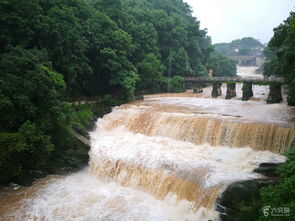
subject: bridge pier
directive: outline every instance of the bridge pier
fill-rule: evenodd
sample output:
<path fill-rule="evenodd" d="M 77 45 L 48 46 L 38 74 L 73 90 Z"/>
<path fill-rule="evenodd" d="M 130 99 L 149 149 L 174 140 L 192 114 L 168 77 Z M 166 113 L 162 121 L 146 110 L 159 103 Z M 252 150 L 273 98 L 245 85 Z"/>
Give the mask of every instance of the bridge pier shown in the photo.
<path fill-rule="evenodd" d="M 230 99 L 236 96 L 236 84 L 234 83 L 227 83 L 227 90 L 225 99 Z"/>
<path fill-rule="evenodd" d="M 203 88 L 201 83 L 197 83 L 194 87 L 193 89 L 193 93 L 202 93 L 203 92 Z"/>
<path fill-rule="evenodd" d="M 242 101 L 246 101 L 250 99 L 249 98 L 253 97 L 252 83 L 244 82 L 243 85 L 242 89 L 243 93 L 242 97 Z"/>
<path fill-rule="evenodd" d="M 221 89 L 222 83 L 217 82 L 213 82 L 213 89 L 211 95 L 211 96 L 215 98 L 222 95 L 222 93 Z"/>
<path fill-rule="evenodd" d="M 268 96 L 267 101 L 268 104 L 279 103 L 283 100 L 282 95 L 281 88 L 281 84 L 277 83 L 271 83 L 269 86 L 270 91 Z"/>

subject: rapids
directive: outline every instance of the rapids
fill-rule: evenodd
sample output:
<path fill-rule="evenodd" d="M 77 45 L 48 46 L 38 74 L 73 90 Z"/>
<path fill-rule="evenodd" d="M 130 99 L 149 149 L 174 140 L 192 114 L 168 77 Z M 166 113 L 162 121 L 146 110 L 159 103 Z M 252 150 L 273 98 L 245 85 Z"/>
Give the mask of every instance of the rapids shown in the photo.
<path fill-rule="evenodd" d="M 257 178 L 263 176 L 252 172 L 261 162 L 284 162 L 286 158 L 279 154 L 290 148 L 295 137 L 294 120 L 294 110 L 284 103 L 268 105 L 263 101 L 267 98 L 268 87 L 254 86 L 254 98 L 249 101 L 240 101 L 241 94 L 239 85 L 237 91 L 237 98 L 230 100 L 226 100 L 222 97 L 215 99 L 210 98 L 210 88 L 206 88 L 203 94 L 194 94 L 189 91 L 178 94 L 162 94 L 145 96 L 145 100 L 127 104 L 114 108 L 112 112 L 97 121 L 95 130 L 90 133 L 91 139 L 91 145 L 89 166 L 82 171 L 66 176 L 50 176 L 36 181 L 32 187 L 23 187 L 15 191 L 8 188 L 0 193 L 0 220 L 97 220 L 105 221 L 118 220 L 194 220 L 198 221 L 219 220 L 218 213 L 214 210 L 216 198 L 231 182 Z M 252 71 L 252 69 L 238 68 L 242 76 Z"/>

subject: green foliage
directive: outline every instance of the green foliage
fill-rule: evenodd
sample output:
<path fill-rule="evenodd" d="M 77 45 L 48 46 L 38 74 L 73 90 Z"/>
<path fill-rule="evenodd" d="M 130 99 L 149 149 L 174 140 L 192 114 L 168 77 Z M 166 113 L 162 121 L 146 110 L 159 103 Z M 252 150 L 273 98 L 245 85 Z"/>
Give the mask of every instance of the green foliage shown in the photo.
<path fill-rule="evenodd" d="M 177 93 L 182 92 L 184 91 L 183 86 L 183 78 L 180 76 L 175 76 L 169 79 L 167 79 L 168 82 L 169 92 L 172 92 Z"/>
<path fill-rule="evenodd" d="M 66 88 L 63 80 L 63 76 L 51 70 L 48 66 L 50 66 L 46 58 L 46 53 L 38 50 L 26 50 L 20 47 L 15 48 L 11 48 L 9 52 L 2 54 L 0 64 L 1 69 L 0 84 L 0 101 L 1 143 L 0 147 L 1 157 L 1 167 L 4 171 L 1 174 L 1 182 L 5 182 L 20 175 L 26 170 L 42 168 L 44 167 L 50 153 L 53 149 L 50 136 L 50 130 L 53 130 L 57 124 L 68 122 L 66 106 L 59 100 Z"/>
<path fill-rule="evenodd" d="M 261 205 L 265 206 L 278 207 L 286 207 L 290 208 L 290 217 L 288 218 L 294 217 L 295 201 L 295 150 L 294 148 L 287 152 L 286 155 L 288 159 L 286 163 L 280 166 L 277 171 L 281 178 L 277 184 L 273 186 L 269 186 L 261 189 Z M 262 215 L 258 220 L 280 220 L 276 217 L 268 217 L 268 219 Z"/>
<path fill-rule="evenodd" d="M 89 125 L 92 118 L 94 114 L 92 109 L 86 104 L 84 105 L 80 105 L 73 108 L 75 109 L 72 115 L 71 122 L 71 124 L 73 127 L 77 127 L 82 129 L 87 130 L 87 126 Z"/>
<path fill-rule="evenodd" d="M 153 93 L 158 92 L 161 90 L 161 84 L 163 77 L 163 70 L 164 68 L 159 59 L 153 54 L 147 54 L 144 58 L 139 64 L 138 62 L 137 69 L 139 73 L 140 79 L 140 80 L 138 84 L 138 88 L 140 91 L 144 91 L 149 93 Z"/>
<path fill-rule="evenodd" d="M 18 133 L 0 133 L 0 170 L 1 174 L 0 179 L 0 183 L 6 182 L 23 174 L 25 170 L 35 169 L 39 169 L 44 168 L 49 155 L 53 148 L 51 141 L 49 136 L 44 135 L 35 125 L 28 121 L 20 127 Z"/>
<path fill-rule="evenodd" d="M 246 55 L 251 55 L 251 49 L 249 48 L 243 48 L 239 49 L 239 55 L 245 56 Z"/>
<path fill-rule="evenodd" d="M 216 77 L 223 77 L 227 76 L 232 77 L 236 76 L 236 65 L 234 61 L 218 53 L 212 53 L 208 61 L 208 68 L 212 70 L 213 70 L 213 76 Z"/>
<path fill-rule="evenodd" d="M 61 75 L 51 70 L 45 66 L 47 62 L 44 58 L 44 53 L 37 50 L 26 50 L 18 47 L 12 49 L 10 52 L 0 55 L 1 59 L 0 64 L 1 71 L 0 82 L 0 97 L 2 98 L 0 101 L 0 110 L 1 114 L 0 121 L 2 130 L 16 131 L 23 124 L 28 120 L 34 123 L 43 130 L 48 130 L 53 127 L 58 122 L 65 122 L 66 120 L 65 112 L 63 104 L 59 99 L 65 89 L 65 84 Z"/>
<path fill-rule="evenodd" d="M 267 60 L 264 66 L 264 74 L 270 76 L 268 75 L 273 75 L 284 76 L 285 80 L 288 84 L 288 90 L 289 88 L 288 97 L 288 105 L 295 105 L 295 91 L 294 87 L 295 83 L 295 62 L 294 64 L 295 56 L 295 12 L 291 12 L 289 17 L 281 24 L 276 28 L 274 30 L 274 35 L 270 41 L 267 50 L 265 50 L 265 55 Z"/>
<path fill-rule="evenodd" d="M 42 50 L 50 63 L 49 69 L 63 75 L 67 86 L 65 96 L 92 95 L 105 94 L 120 95 L 123 100 L 133 99 L 135 90 L 155 91 L 159 90 L 159 82 L 163 80 L 158 78 L 160 72 L 165 76 L 201 76 L 207 74 L 206 65 L 210 55 L 214 50 L 211 44 L 211 39 L 206 34 L 206 30 L 201 30 L 198 21 L 193 16 L 189 5 L 180 0 L 168 0 L 164 1 L 154 0 L 139 0 L 135 1 L 127 0 L 114 0 L 107 2 L 100 0 L 74 0 L 70 1 L 58 0 L 50 2 L 43 0 L 31 0 L 19 1 L 0 1 L 0 24 L 2 28 L 0 36 L 0 53 L 8 53 L 11 47 L 20 46 L 26 50 L 38 48 Z M 159 66 L 152 68 L 157 69 L 153 77 L 158 79 L 150 80 L 158 82 L 152 90 L 149 82 L 144 89 L 146 77 L 151 70 L 144 72 L 142 68 L 149 54 L 155 55 L 154 61 L 149 60 L 150 64 Z M 141 67 L 140 74 L 135 67 Z M 156 60 L 160 61 L 159 65 Z"/>
<path fill-rule="evenodd" d="M 182 92 L 182 76 L 207 76 L 207 65 L 214 50 L 206 30 L 200 30 L 199 21 L 193 16 L 189 5 L 180 0 L 113 0 L 109 1 L 97 0 L 56 0 L 52 1 L 42 0 L 1 0 L 0 5 L 0 112 L 1 156 L 0 163 L 3 170 L 0 175 L 0 182 L 6 182 L 38 169 L 50 170 L 52 165 L 55 169 L 61 166 L 79 164 L 87 159 L 87 151 L 82 143 L 74 138 L 70 126 L 84 133 L 92 123 L 94 115 L 99 116 L 109 111 L 111 106 L 132 100 L 140 92 L 152 93 L 165 91 Z M 94 108 L 85 106 L 78 109 L 63 101 L 78 96 L 94 96 L 103 98 Z M 229 74 L 230 64 L 223 61 L 218 66 L 218 72 L 224 64 L 223 75 Z"/>
<path fill-rule="evenodd" d="M 206 30 L 200 30 L 199 23 L 192 15 L 190 8 L 187 4 L 180 0 L 168 0 L 164 1 L 154 0 L 149 1 L 145 0 L 138 1 L 124 0 L 122 2 L 126 21 L 125 30 L 132 35 L 135 45 L 136 56 L 131 59 L 135 62 L 141 62 L 147 54 L 154 54 L 161 62 L 165 66 L 163 74 L 165 77 L 178 75 L 183 76 L 196 76 L 201 74 L 198 68 L 200 63 L 204 67 L 209 55 L 212 51 L 211 39 L 206 34 Z"/>
<path fill-rule="evenodd" d="M 248 48 L 263 47 L 263 44 L 257 39 L 255 39 L 251 37 L 243 37 L 245 38 L 235 40 L 231 42 L 232 46 L 236 48 Z"/>
<path fill-rule="evenodd" d="M 256 48 L 261 49 L 263 49 L 265 46 L 258 40 L 251 37 L 246 37 L 244 38 L 231 41 L 233 42 L 227 43 L 218 43 L 214 45 L 217 52 L 225 56 L 235 56 L 242 55 L 240 56 L 247 55 L 254 55 L 261 52 Z M 238 49 L 238 51 L 235 50 Z"/>
<path fill-rule="evenodd" d="M 59 173 L 60 168 L 68 167 L 75 168 L 86 164 L 88 160 L 88 151 L 89 151 L 88 147 L 76 139 L 76 138 L 69 129 L 69 127 L 61 126 L 51 133 L 52 140 L 55 147 L 51 154 L 49 158 L 49 162 L 46 169 L 54 173 Z M 83 119 L 79 118 L 80 122 Z M 81 112 L 79 115 L 82 116 Z"/>
<path fill-rule="evenodd" d="M 19 176 L 22 172 L 22 167 L 18 159 L 17 158 L 25 149 L 25 147 L 23 139 L 21 135 L 17 133 L 0 133 L 0 175 L 1 173 L 0 179 L 0 183 L 4 183 L 15 177 Z"/>

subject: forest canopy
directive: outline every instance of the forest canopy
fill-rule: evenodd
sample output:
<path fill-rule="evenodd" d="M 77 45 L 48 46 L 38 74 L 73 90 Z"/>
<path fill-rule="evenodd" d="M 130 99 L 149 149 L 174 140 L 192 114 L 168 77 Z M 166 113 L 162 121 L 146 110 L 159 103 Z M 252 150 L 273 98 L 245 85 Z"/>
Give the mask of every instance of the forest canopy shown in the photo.
<path fill-rule="evenodd" d="M 26 171 L 46 169 L 50 162 L 56 161 L 60 166 L 62 162 L 60 156 L 70 156 L 79 152 L 68 130 L 79 117 L 83 120 L 91 116 L 91 110 L 82 110 L 77 114 L 67 101 L 78 96 L 93 96 L 115 100 L 120 100 L 116 104 L 133 100 L 139 93 L 182 92 L 182 78 L 188 76 L 207 76 L 209 68 L 219 75 L 235 75 L 235 65 L 223 56 L 216 53 L 206 30 L 200 29 L 200 23 L 192 14 L 192 8 L 181 0 L 27 0 L 0 0 L 0 66 L 1 70 L 0 81 L 0 184 L 21 176 Z M 65 159 L 73 163 L 74 159 Z"/>
<path fill-rule="evenodd" d="M 65 96 L 69 97 L 78 95 L 121 94 L 126 99 L 132 98 L 137 89 L 154 92 L 166 90 L 165 78 L 176 76 L 190 76 L 207 75 L 207 70 L 214 50 L 210 39 L 205 30 L 200 29 L 199 21 L 191 15 L 192 11 L 189 5 L 181 0 L 114 0 L 110 1 L 96 0 L 57 0 L 53 1 L 37 0 L 10 1 L 0 0 L 0 7 L 1 12 L 0 19 L 1 28 L 0 43 L 0 54 L 10 53 L 16 46 L 25 50 L 39 50 L 46 54 L 51 69 L 62 75 L 67 86 Z M 147 65 L 154 70 L 142 69 Z"/>
<path fill-rule="evenodd" d="M 228 43 L 218 43 L 214 44 L 214 46 L 217 52 L 225 56 L 238 56 L 251 55 L 255 55 L 265 48 L 265 46 L 257 39 L 255 39 L 251 37 L 243 37 L 245 38 L 233 40 L 232 42 Z"/>

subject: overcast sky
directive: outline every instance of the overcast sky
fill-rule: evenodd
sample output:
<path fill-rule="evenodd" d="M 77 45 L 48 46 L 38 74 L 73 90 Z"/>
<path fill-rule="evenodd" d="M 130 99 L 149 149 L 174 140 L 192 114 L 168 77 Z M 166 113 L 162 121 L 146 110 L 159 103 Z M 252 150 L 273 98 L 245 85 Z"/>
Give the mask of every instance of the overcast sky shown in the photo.
<path fill-rule="evenodd" d="M 273 28 L 276 27 L 289 16 L 290 11 L 294 10 L 295 4 L 295 0 L 183 0 L 192 6 L 194 16 L 201 22 L 201 28 L 208 28 L 208 33 L 212 38 L 213 43 L 228 42 L 232 41 L 232 40 L 244 37 L 253 37 L 260 40 L 263 43 L 267 43 L 273 35 Z"/>

